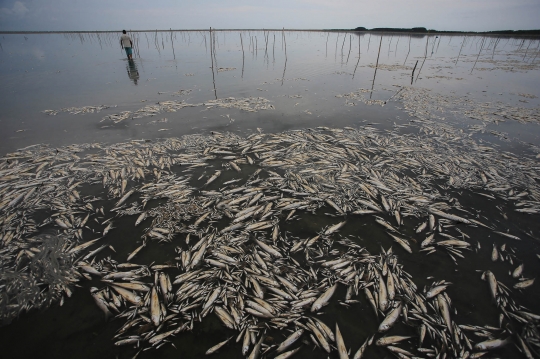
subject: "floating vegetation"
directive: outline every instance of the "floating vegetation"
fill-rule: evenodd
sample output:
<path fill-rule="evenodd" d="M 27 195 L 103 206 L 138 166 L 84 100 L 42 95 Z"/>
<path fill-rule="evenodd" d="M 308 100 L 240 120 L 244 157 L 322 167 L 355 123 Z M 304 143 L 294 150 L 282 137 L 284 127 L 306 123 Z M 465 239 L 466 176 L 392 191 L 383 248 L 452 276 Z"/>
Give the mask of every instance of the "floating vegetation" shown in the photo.
<path fill-rule="evenodd" d="M 540 170 L 535 159 L 498 152 L 495 148 L 475 141 L 464 130 L 422 119 L 410 123 L 412 132 L 380 131 L 370 126 L 300 130 L 271 134 L 256 133 L 247 137 L 217 132 L 156 141 L 133 141 L 111 145 L 87 144 L 54 149 L 46 146 L 32 146 L 4 156 L 0 168 L 1 254 L 1 316 L 7 322 L 19 313 L 69 297 L 75 282 L 100 279 L 102 284 L 89 292 L 106 319 L 113 317 L 124 322 L 113 339 L 116 345 L 148 349 L 161 347 L 209 316 L 216 316 L 242 345 L 241 352 L 253 358 L 267 354 L 287 358 L 299 350 L 298 342 L 346 357 L 350 347 L 357 359 L 374 343 L 401 357 L 423 356 L 474 359 L 505 346 L 514 345 L 527 357 L 540 350 L 539 315 L 519 302 L 513 291 L 527 291 L 536 281 L 512 244 L 532 239 L 535 235 L 514 227 L 510 233 L 501 221 L 482 215 L 479 210 L 461 205 L 456 191 L 469 190 L 489 200 L 498 199 L 521 216 L 540 214 Z M 458 317 L 447 289 L 460 284 L 437 279 L 422 290 L 402 263 L 404 258 L 441 254 L 458 265 L 462 261 L 474 261 L 480 245 L 493 248 L 491 260 L 504 262 L 513 275 L 499 279 L 486 267 L 480 274 L 499 314 L 499 327 L 469 323 Z M 368 304 L 370 315 L 380 319 L 378 330 L 361 343 L 345 343 L 337 322 L 325 322 L 316 315 L 335 300 L 346 307 Z M 396 246 L 373 254 L 365 246 L 374 247 L 361 231 L 342 236 L 355 221 L 370 219 Z M 111 245 L 118 222 L 129 221 L 143 232 L 137 242 L 112 251 Z M 325 212 L 330 224 L 312 223 L 311 234 L 304 237 L 283 229 L 304 215 Z M 175 246 L 169 261 L 140 263 L 138 259 L 146 253 L 170 245 Z M 270 331 L 282 332 L 283 342 L 277 347 L 264 341 Z M 208 349 L 210 355 L 229 343 L 231 338 Z M 496 245 L 486 233 L 510 242 Z M 236 98 L 216 103 L 236 105 Z M 55 235 L 39 234 L 44 230 L 55 231 Z M 103 195 L 91 189 L 103 186 Z"/>

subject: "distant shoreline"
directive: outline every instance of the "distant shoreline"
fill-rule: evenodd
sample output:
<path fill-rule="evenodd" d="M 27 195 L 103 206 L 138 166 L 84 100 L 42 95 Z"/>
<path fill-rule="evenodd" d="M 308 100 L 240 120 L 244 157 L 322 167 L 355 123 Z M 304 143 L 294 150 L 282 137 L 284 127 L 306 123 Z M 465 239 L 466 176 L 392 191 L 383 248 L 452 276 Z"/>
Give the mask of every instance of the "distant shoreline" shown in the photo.
<path fill-rule="evenodd" d="M 528 36 L 540 36 L 540 29 L 530 30 L 506 30 L 484 31 L 479 32 L 471 31 L 447 31 L 431 29 L 427 29 L 423 27 L 407 28 L 379 28 L 367 29 L 363 27 L 357 27 L 352 31 L 373 32 L 380 32 L 403 33 L 428 34 L 451 34 L 474 35 L 495 35 Z M 333 31 L 332 29 L 327 31 Z"/>
<path fill-rule="evenodd" d="M 227 31 L 271 31 L 275 32 L 279 31 L 296 32 L 351 32 L 374 33 L 393 34 L 414 35 L 421 36 L 437 34 L 438 35 L 472 35 L 493 36 L 526 37 L 540 37 L 540 29 L 536 30 L 500 30 L 479 32 L 469 31 L 446 31 L 422 28 L 378 28 L 368 29 L 361 27 L 354 29 L 261 29 L 212 29 L 212 31 L 218 31 L 222 32 Z M 91 30 L 89 31 L 0 31 L 0 34 L 62 34 L 95 33 L 120 33 L 122 30 Z M 207 32 L 211 29 L 148 29 L 146 30 L 127 30 L 131 32 Z"/>

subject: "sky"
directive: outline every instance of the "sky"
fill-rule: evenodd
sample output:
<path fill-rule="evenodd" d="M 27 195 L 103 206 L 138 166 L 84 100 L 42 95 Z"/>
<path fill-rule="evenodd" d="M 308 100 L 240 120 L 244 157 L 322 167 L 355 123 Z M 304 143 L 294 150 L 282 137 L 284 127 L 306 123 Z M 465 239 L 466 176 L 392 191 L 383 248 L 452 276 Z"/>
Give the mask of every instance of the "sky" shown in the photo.
<path fill-rule="evenodd" d="M 374 28 L 379 27 L 425 27 L 429 29 L 467 31 L 518 30 L 540 29 L 540 0 L 325 0 L 274 0 L 268 1 L 240 0 L 48 0 L 0 0 L 0 31 L 65 31 L 110 30 L 197 29 L 207 29 L 211 27 L 219 29 L 350 29 L 358 27 Z"/>

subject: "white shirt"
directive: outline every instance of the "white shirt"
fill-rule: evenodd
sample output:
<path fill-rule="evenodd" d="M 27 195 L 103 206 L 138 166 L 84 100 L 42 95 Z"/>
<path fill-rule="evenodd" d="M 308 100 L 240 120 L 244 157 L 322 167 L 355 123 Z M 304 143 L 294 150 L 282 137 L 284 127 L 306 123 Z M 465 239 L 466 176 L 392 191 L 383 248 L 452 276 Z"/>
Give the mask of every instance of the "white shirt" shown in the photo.
<path fill-rule="evenodd" d="M 130 37 L 126 34 L 122 34 L 121 37 L 122 46 L 125 47 L 131 47 L 131 41 Z"/>

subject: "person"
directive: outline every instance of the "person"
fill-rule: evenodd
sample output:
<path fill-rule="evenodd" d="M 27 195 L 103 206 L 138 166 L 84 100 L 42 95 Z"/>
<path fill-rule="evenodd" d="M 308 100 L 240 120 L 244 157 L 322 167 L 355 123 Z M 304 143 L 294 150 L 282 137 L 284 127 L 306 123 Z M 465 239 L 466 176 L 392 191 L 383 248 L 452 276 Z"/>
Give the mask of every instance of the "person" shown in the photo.
<path fill-rule="evenodd" d="M 133 44 L 131 38 L 126 34 L 126 30 L 123 30 L 123 34 L 120 39 L 120 42 L 122 47 L 125 51 L 128 58 L 128 60 L 132 60 L 132 50 Z"/>

